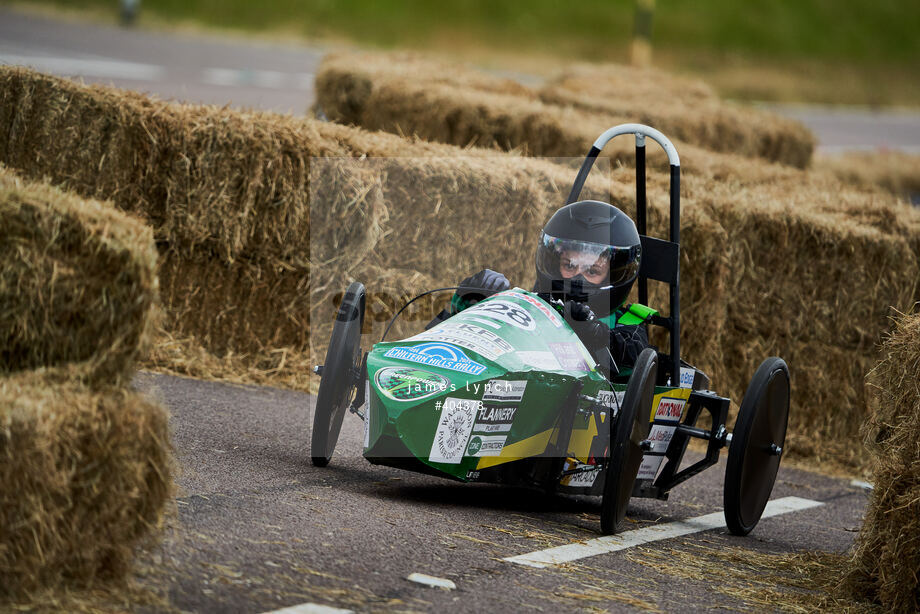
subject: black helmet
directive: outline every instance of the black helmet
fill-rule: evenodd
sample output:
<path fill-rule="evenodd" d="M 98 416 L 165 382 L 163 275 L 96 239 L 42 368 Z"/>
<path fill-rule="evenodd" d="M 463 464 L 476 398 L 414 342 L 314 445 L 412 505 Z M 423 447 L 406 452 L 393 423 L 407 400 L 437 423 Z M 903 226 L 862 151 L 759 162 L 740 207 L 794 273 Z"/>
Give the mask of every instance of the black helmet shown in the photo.
<path fill-rule="evenodd" d="M 588 200 L 565 205 L 552 216 L 542 231 L 536 254 L 536 292 L 551 293 L 555 298 L 587 302 L 597 316 L 606 316 L 624 303 L 638 274 L 641 260 L 641 248 L 639 234 L 633 221 L 618 208 L 603 202 Z"/>

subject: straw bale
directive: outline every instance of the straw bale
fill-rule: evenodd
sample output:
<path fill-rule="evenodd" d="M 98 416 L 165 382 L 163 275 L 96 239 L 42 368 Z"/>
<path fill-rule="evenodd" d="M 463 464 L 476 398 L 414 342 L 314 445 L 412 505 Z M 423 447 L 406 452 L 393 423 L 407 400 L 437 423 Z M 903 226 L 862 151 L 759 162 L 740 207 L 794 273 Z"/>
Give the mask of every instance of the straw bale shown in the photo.
<path fill-rule="evenodd" d="M 729 152 L 803 168 L 808 166 L 815 144 L 814 136 L 803 124 L 768 112 L 722 101 L 699 83 L 654 71 L 646 74 L 646 70 L 609 65 L 567 71 L 541 88 L 538 95 L 543 102 L 576 109 L 582 112 L 614 118 L 625 118 L 654 126 L 669 136 L 712 151 Z"/>
<path fill-rule="evenodd" d="M 39 370 L 0 377 L 0 528 L 0 597 L 13 597 L 56 586 L 80 587 L 123 578 L 130 566 L 135 548 L 150 543 L 161 525 L 165 507 L 172 494 L 171 465 L 167 415 L 161 407 L 126 389 L 105 386 L 92 390 L 77 382 L 71 369 Z"/>
<path fill-rule="evenodd" d="M 853 593 L 873 599 L 890 612 L 915 612 L 920 610 L 920 489 L 920 378 L 920 312 L 898 316 L 893 330 L 883 345 L 881 361 L 869 376 L 873 386 L 874 410 L 863 430 L 867 446 L 875 458 L 877 468 L 873 480 L 874 486 L 863 526 L 857 540 L 845 586 Z"/>
<path fill-rule="evenodd" d="M 0 165 L 0 337 L 6 340 L 0 354 L 0 372 L 12 372 L 44 366 L 78 364 L 92 381 L 130 378 L 136 357 L 146 349 L 157 293 L 156 254 L 151 231 L 139 221 L 97 201 L 85 200 L 46 184 L 24 181 Z"/>
<path fill-rule="evenodd" d="M 599 133 L 609 126 L 636 120 L 654 125 L 674 138 L 694 143 L 701 148 L 758 157 L 799 167 L 808 166 L 815 139 L 802 124 L 767 113 L 721 102 L 699 82 L 626 67 L 579 67 L 573 74 L 556 79 L 536 92 L 520 86 L 504 86 L 507 81 L 462 67 L 400 55 L 335 54 L 325 57 L 316 81 L 317 106 L 334 121 L 403 134 L 415 134 L 429 140 L 455 144 L 525 150 L 534 156 L 582 156 Z M 632 78 L 635 90 L 627 85 Z M 616 142 L 617 152 L 624 148 Z"/>
<path fill-rule="evenodd" d="M 815 157 L 815 167 L 832 173 L 846 182 L 862 186 L 878 186 L 898 196 L 917 202 L 920 198 L 920 155 L 892 150 L 880 150 L 869 152 L 850 152 L 834 155 L 820 155 Z"/>

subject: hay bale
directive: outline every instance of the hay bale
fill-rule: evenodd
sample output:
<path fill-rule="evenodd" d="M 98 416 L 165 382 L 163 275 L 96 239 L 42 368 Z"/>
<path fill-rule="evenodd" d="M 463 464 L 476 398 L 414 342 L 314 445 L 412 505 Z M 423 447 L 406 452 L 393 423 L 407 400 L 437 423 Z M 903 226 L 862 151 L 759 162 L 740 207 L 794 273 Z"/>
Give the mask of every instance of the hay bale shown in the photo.
<path fill-rule="evenodd" d="M 585 113 L 629 120 L 654 126 L 672 138 L 691 143 L 708 150 L 731 153 L 778 162 L 800 168 L 808 167 L 815 145 L 815 138 L 803 124 L 768 112 L 722 101 L 703 85 L 693 80 L 682 79 L 653 70 L 608 65 L 576 68 L 552 80 L 539 90 L 540 99 L 546 103 L 573 108 Z"/>
<path fill-rule="evenodd" d="M 123 579 L 130 566 L 136 547 L 149 543 L 162 523 L 164 508 L 172 493 L 171 462 L 167 414 L 161 407 L 130 391 L 105 385 L 93 391 L 75 380 L 73 371 L 59 369 L 22 372 L 0 378 L 0 528 L 0 597 L 21 596 L 43 588 L 62 586 L 85 587 L 98 581 Z"/>
<path fill-rule="evenodd" d="M 583 156 L 599 133 L 614 124 L 638 121 L 654 125 L 676 139 L 693 143 L 702 149 L 741 154 L 800 167 L 807 167 L 814 145 L 814 138 L 802 124 L 767 113 L 723 103 L 700 82 L 628 67 L 578 67 L 535 92 L 515 83 L 468 69 L 403 54 L 331 54 L 325 57 L 316 81 L 317 105 L 332 120 L 378 130 L 417 135 L 425 139 L 459 145 L 521 149 L 538 156 Z M 618 152 L 632 150 L 615 143 Z"/>
<path fill-rule="evenodd" d="M 24 181 L 0 165 L 0 337 L 6 341 L 0 352 L 0 374 L 48 366 L 77 364 L 91 381 L 109 381 L 130 378 L 138 355 L 145 350 L 152 324 L 152 310 L 157 298 L 156 253 L 151 232 L 142 223 L 102 203 L 68 194 L 47 184 Z"/>
<path fill-rule="evenodd" d="M 920 378 L 920 314 L 914 313 L 898 317 L 895 327 L 882 348 L 882 359 L 870 375 L 874 390 L 874 412 L 865 425 L 865 441 L 876 462 L 874 485 L 864 523 L 857 540 L 845 586 L 851 593 L 874 600 L 891 612 L 915 612 L 920 610 L 920 489 Z"/>
<path fill-rule="evenodd" d="M 900 197 L 916 202 L 920 201 L 920 155 L 891 150 L 868 152 L 851 152 L 835 155 L 820 155 L 815 157 L 814 164 L 815 168 L 830 172 L 845 182 L 865 187 L 878 186 Z"/>

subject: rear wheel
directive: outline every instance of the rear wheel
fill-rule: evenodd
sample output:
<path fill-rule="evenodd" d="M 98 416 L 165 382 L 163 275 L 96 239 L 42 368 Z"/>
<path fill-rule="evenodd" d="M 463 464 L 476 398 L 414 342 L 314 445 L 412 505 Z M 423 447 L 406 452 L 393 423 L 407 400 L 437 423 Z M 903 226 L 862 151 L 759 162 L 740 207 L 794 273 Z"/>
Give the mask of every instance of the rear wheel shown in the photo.
<path fill-rule="evenodd" d="M 360 371 L 362 356 L 360 349 L 360 338 L 365 306 L 365 289 L 362 283 L 354 282 L 347 289 L 338 311 L 322 371 L 322 376 L 315 406 L 311 443 L 311 456 L 313 465 L 324 468 L 332 458 L 346 410 L 356 397 L 358 386 L 363 384 Z"/>
<path fill-rule="evenodd" d="M 605 482 L 602 502 L 601 523 L 602 534 L 608 535 L 616 532 L 618 526 L 625 517 L 627 507 L 644 453 L 640 446 L 641 442 L 647 439 L 651 426 L 651 411 L 657 374 L 658 358 L 656 351 L 648 347 L 639 355 L 629 380 L 623 402 L 617 417 L 611 424 L 611 441 L 605 476 Z"/>
<path fill-rule="evenodd" d="M 759 522 L 773 488 L 781 458 L 787 426 L 790 394 L 790 379 L 788 367 L 781 358 L 772 357 L 765 360 L 756 371 L 743 398 L 733 433 L 727 461 L 724 488 L 724 512 L 727 526 L 734 535 L 747 535 Z"/>

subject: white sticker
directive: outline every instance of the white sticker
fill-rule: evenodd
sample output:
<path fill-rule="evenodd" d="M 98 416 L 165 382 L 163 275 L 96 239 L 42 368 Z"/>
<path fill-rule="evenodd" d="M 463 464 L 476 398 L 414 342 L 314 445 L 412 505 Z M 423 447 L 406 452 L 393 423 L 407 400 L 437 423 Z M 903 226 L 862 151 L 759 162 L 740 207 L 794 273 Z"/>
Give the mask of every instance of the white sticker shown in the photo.
<path fill-rule="evenodd" d="M 676 429 L 676 426 L 666 426 L 655 424 L 651 430 L 648 439 L 651 443 L 652 447 L 649 451 L 659 453 L 665 453 Z"/>
<path fill-rule="evenodd" d="M 668 422 L 679 422 L 685 402 L 685 399 L 679 399 L 666 397 L 662 397 L 655 412 L 655 421 Z"/>
<path fill-rule="evenodd" d="M 369 444 L 370 420 L 370 413 L 371 401 L 369 380 L 365 379 L 365 397 L 364 412 L 365 416 L 364 425 L 364 449 L 368 448 Z"/>
<path fill-rule="evenodd" d="M 536 322 L 529 312 L 522 306 L 510 301 L 499 299 L 489 299 L 465 310 L 464 313 L 474 314 L 481 317 L 489 318 L 509 324 L 523 330 L 532 331 L 536 328 Z"/>
<path fill-rule="evenodd" d="M 617 411 L 622 404 L 625 396 L 625 391 L 620 391 L 600 390 L 598 393 L 598 398 L 601 403 L 607 407 L 616 411 Z"/>
<path fill-rule="evenodd" d="M 447 342 L 474 351 L 490 360 L 496 360 L 500 355 L 513 351 L 513 346 L 500 336 L 493 332 L 469 323 L 447 321 L 430 330 L 423 332 L 408 339 L 407 341 L 429 340 Z"/>
<path fill-rule="evenodd" d="M 490 380 L 485 386 L 482 398 L 483 401 L 510 401 L 514 402 L 521 401 L 526 388 L 527 380 Z"/>
<path fill-rule="evenodd" d="M 580 472 L 565 476 L 560 482 L 560 485 L 572 487 L 592 487 L 602 468 L 598 465 L 587 465 L 582 463 L 578 463 L 573 467 L 567 467 L 567 470 L 574 469 L 580 469 Z"/>
<path fill-rule="evenodd" d="M 499 456 L 504 446 L 507 436 L 496 436 L 478 435 L 474 434 L 469 440 L 466 449 L 466 456 L 472 457 Z"/>
<path fill-rule="evenodd" d="M 495 405 L 488 405 L 480 403 L 477 413 L 477 421 L 474 427 L 474 432 L 496 433 L 510 431 L 513 422 L 514 416 L 518 408 L 513 406 Z"/>
<path fill-rule="evenodd" d="M 562 326 L 562 321 L 555 310 L 542 301 L 529 295 L 521 293 L 519 290 L 510 290 L 498 294 L 497 296 L 512 296 L 517 299 L 522 300 L 537 308 L 544 316 L 552 322 L 554 326 L 558 328 Z"/>
<path fill-rule="evenodd" d="M 526 364 L 541 370 L 560 370 L 560 365 L 552 352 L 544 351 L 520 351 L 515 354 Z"/>
<path fill-rule="evenodd" d="M 637 476 L 637 480 L 653 480 L 657 477 L 658 471 L 665 457 L 660 455 L 654 456 L 646 454 L 643 458 Z"/>
<path fill-rule="evenodd" d="M 696 372 L 696 370 L 692 368 L 686 367 L 681 367 L 680 372 L 680 378 L 679 387 L 684 388 L 692 388 Z"/>
<path fill-rule="evenodd" d="M 445 401 L 429 455 L 429 461 L 450 464 L 458 464 L 462 460 L 467 442 L 475 421 L 477 406 L 480 402 L 476 400 L 459 399 L 448 397 Z"/>

